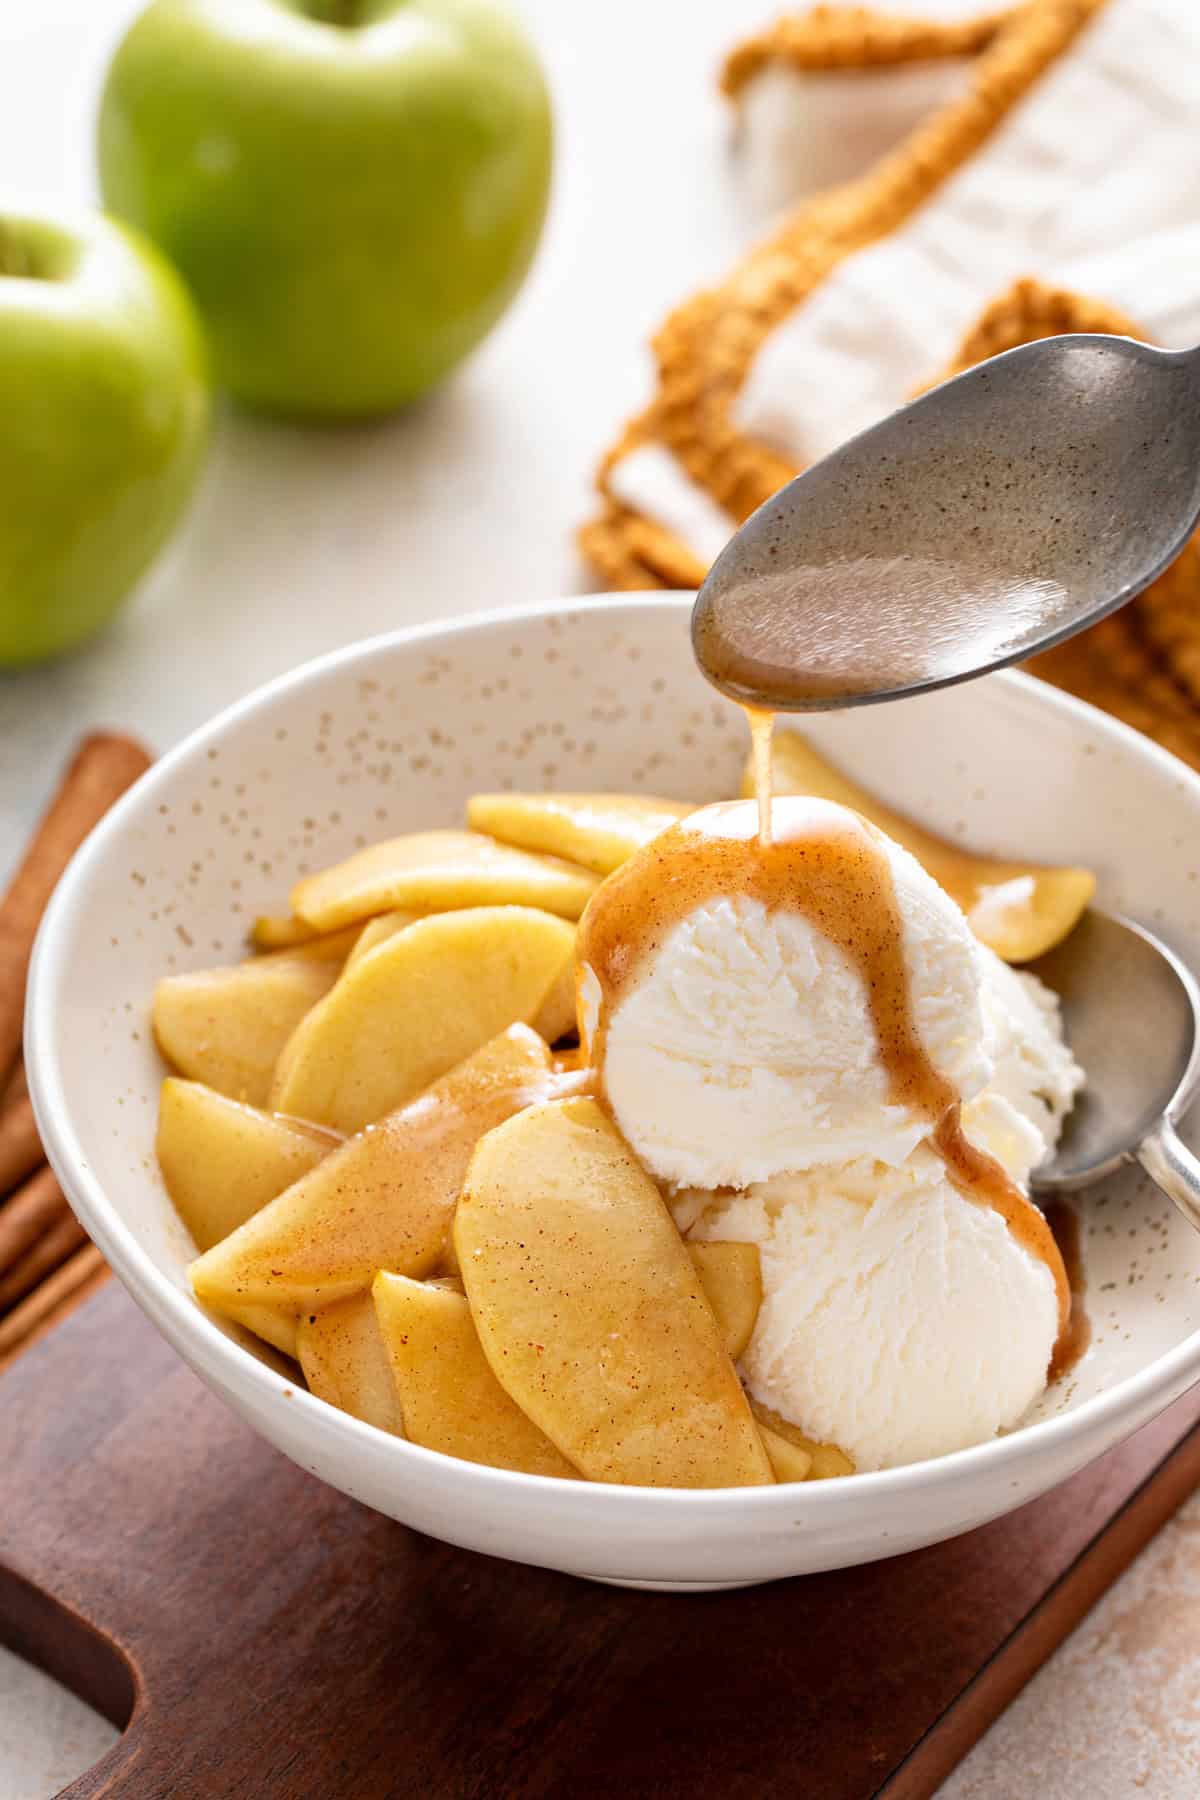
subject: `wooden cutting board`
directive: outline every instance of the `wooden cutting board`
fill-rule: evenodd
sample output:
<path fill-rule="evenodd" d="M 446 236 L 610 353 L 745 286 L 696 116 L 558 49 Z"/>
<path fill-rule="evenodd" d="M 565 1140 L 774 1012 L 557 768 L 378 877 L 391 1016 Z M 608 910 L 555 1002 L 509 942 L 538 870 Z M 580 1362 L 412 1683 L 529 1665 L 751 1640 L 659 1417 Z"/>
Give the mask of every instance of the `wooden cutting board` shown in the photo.
<path fill-rule="evenodd" d="M 926 1796 L 1200 1478 L 1200 1390 L 1057 1492 L 959 1541 L 859 1569 L 724 1594 L 686 1598 L 624 1592 L 451 1549 L 398 1526 L 322 1485 L 270 1449 L 205 1390 L 113 1282 L 0 1378 L 0 1637 L 128 1729 L 109 1755 L 66 1793 L 140 1800 L 555 1800 L 559 1797 L 752 1800 L 801 1794 L 832 1800 Z"/>

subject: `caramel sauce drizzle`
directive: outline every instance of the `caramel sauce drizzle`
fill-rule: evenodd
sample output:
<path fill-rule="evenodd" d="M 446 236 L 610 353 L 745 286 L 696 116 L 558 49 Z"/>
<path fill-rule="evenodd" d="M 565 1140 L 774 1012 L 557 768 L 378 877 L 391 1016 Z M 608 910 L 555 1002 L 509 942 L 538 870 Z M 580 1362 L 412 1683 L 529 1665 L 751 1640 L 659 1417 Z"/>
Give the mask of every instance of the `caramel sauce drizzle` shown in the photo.
<path fill-rule="evenodd" d="M 602 1071 L 607 1020 L 622 991 L 677 924 L 702 905 L 718 897 L 746 896 L 771 909 L 792 908 L 842 951 L 863 982 L 891 1100 L 928 1120 L 930 1144 L 944 1161 L 949 1179 L 966 1198 L 997 1210 L 1020 1245 L 1050 1268 L 1058 1293 L 1060 1342 L 1070 1328 L 1071 1292 L 1061 1254 L 1045 1218 L 994 1159 L 970 1143 L 962 1130 L 959 1093 L 933 1066 L 915 1028 L 901 918 L 882 835 L 864 819 L 822 800 L 789 796 L 775 803 L 768 836 L 757 829 L 759 813 L 753 802 L 733 802 L 707 808 L 667 829 L 607 879 L 580 923 L 577 955 L 593 970 L 601 989 L 600 1019 L 588 1053 L 593 1067 Z"/>
<path fill-rule="evenodd" d="M 743 708 L 748 724 L 751 738 L 753 775 L 758 811 L 758 828 L 760 841 L 764 846 L 770 843 L 773 794 L 773 766 L 772 745 L 776 714 L 748 705 Z"/>
<path fill-rule="evenodd" d="M 1092 1323 L 1085 1305 L 1086 1279 L 1082 1250 L 1080 1218 L 1070 1201 L 1061 1198 L 1050 1201 L 1044 1210 L 1047 1222 L 1060 1251 L 1066 1271 L 1072 1299 L 1069 1323 L 1065 1331 L 1061 1331 L 1050 1365 L 1048 1381 L 1053 1382 L 1062 1378 L 1076 1367 L 1090 1347 L 1092 1339 Z"/>

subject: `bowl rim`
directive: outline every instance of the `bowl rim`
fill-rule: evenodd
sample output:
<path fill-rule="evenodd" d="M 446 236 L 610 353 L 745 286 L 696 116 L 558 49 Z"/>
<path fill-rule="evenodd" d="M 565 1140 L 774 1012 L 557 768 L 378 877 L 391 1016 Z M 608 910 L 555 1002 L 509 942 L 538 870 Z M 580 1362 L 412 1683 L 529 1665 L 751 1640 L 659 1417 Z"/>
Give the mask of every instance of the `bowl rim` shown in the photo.
<path fill-rule="evenodd" d="M 1120 1421 L 1128 1415 L 1131 1432 L 1200 1379 L 1200 1328 L 1148 1365 L 1070 1410 L 938 1458 L 816 1483 L 701 1489 L 578 1481 L 502 1469 L 464 1461 L 393 1436 L 325 1403 L 227 1335 L 190 1292 L 165 1275 L 136 1240 L 92 1170 L 75 1127 L 54 1044 L 55 1005 L 67 963 L 62 947 L 96 865 L 119 839 L 129 823 L 169 788 L 177 772 L 235 726 L 371 656 L 581 612 L 620 614 L 656 610 L 686 614 L 696 596 L 687 590 L 649 594 L 600 593 L 464 614 L 381 633 L 320 655 L 252 690 L 194 730 L 159 758 L 99 823 L 73 858 L 53 894 L 37 936 L 29 970 L 24 1046 L 29 1092 L 46 1155 L 81 1221 L 135 1301 L 185 1359 L 207 1375 L 249 1391 L 263 1407 L 285 1398 L 331 1446 L 414 1464 L 496 1496 L 523 1497 L 527 1504 L 566 1499 L 605 1511 L 614 1524 L 651 1504 L 663 1515 L 708 1516 L 787 1508 L 796 1524 L 821 1521 L 851 1498 L 882 1503 L 1016 1473 L 1083 1438 L 1120 1438 Z M 985 678 L 1020 704 L 1063 716 L 1194 790 L 1200 802 L 1200 775 L 1151 740 L 1081 700 L 1019 672 L 1004 669 Z"/>

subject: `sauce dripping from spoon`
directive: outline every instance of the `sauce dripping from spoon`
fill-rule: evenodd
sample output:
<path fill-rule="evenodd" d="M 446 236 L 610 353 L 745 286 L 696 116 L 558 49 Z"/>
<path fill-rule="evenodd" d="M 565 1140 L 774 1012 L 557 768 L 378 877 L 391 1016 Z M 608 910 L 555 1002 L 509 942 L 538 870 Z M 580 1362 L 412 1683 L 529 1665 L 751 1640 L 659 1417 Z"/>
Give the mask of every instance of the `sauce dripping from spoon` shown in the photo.
<path fill-rule="evenodd" d="M 759 840 L 765 846 L 771 841 L 771 812 L 773 796 L 773 769 L 772 746 L 776 714 L 747 704 L 743 708 L 751 735 L 753 776 L 758 813 Z"/>

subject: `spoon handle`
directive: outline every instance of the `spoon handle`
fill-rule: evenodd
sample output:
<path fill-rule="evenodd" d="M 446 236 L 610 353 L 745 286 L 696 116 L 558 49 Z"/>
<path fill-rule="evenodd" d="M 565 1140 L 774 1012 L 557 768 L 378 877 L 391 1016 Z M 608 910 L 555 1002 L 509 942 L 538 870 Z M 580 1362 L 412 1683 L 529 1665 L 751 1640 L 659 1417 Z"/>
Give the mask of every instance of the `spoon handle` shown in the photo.
<path fill-rule="evenodd" d="M 1136 1155 L 1141 1165 L 1193 1227 L 1200 1231 L 1200 1161 L 1180 1139 L 1169 1119 L 1163 1117 L 1151 1130 L 1137 1148 Z"/>

